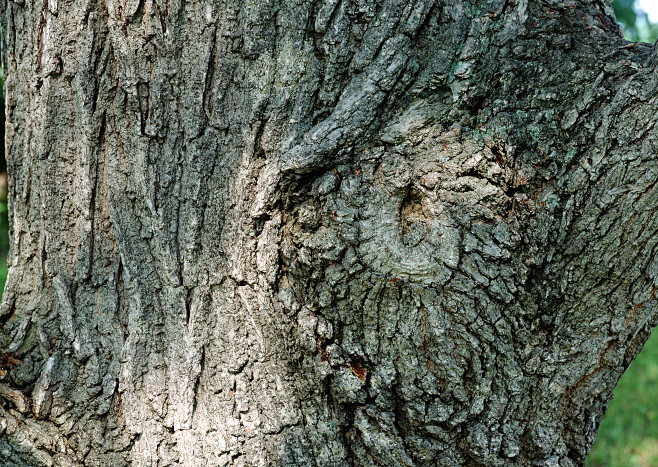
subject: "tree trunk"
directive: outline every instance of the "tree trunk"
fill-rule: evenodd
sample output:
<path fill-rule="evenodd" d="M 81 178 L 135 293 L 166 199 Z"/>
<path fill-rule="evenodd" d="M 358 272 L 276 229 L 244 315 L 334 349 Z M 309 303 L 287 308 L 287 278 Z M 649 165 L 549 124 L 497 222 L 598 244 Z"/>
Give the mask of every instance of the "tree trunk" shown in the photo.
<path fill-rule="evenodd" d="M 6 97 L 11 243 L 9 276 L 1 307 L 0 456 L 4 465 L 111 466 L 574 465 L 583 464 L 615 384 L 642 346 L 656 321 L 658 217 L 656 100 L 658 51 L 648 44 L 624 42 L 607 0 L 387 0 L 201 1 L 167 0 L 45 1 L 4 0 L 1 4 Z"/>

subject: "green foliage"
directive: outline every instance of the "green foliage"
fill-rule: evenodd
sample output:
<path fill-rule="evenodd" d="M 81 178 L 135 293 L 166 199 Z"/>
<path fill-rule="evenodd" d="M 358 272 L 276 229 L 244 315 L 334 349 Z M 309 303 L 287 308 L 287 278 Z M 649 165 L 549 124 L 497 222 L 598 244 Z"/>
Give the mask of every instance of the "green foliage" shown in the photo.
<path fill-rule="evenodd" d="M 626 39 L 632 41 L 655 42 L 658 37 L 658 24 L 650 22 L 647 13 L 642 10 L 635 5 L 636 0 L 613 0 L 613 6 L 616 18 L 622 27 Z"/>
<path fill-rule="evenodd" d="M 2 252 L 0 256 L 0 297 L 2 294 L 6 281 L 8 272 L 8 268 L 6 259 L 6 252 Z M 6 232 L 3 233 L 6 235 Z"/>
<path fill-rule="evenodd" d="M 600 427 L 599 434 L 586 463 L 587 467 L 646 467 L 658 465 L 658 398 L 656 394 L 658 390 L 658 331 L 650 337 L 642 351 L 621 379 L 614 392 L 614 398 L 610 403 Z"/>

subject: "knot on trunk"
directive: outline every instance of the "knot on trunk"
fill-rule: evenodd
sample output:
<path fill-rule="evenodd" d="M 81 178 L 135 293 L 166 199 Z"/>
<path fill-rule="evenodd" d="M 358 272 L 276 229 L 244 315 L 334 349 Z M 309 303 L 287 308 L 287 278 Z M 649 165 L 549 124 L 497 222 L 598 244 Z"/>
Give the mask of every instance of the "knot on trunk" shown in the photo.
<path fill-rule="evenodd" d="M 402 242 L 405 246 L 412 247 L 416 246 L 427 237 L 429 225 L 429 219 L 423 207 L 421 194 L 411 189 L 402 202 L 400 213 L 400 219 Z"/>

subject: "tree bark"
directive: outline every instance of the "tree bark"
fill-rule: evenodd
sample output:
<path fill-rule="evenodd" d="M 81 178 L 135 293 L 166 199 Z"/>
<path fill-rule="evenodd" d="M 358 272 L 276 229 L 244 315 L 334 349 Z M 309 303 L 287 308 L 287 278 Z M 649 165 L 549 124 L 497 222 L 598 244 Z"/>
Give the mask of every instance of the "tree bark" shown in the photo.
<path fill-rule="evenodd" d="M 658 50 L 649 44 L 624 42 L 608 1 L 590 0 L 388 0 L 200 1 L 168 0 L 2 1 L 3 63 L 6 76 L 6 148 L 10 180 L 10 273 L 0 309 L 2 364 L 0 375 L 0 457 L 5 465 L 56 466 L 373 465 L 582 465 L 614 387 L 656 324 L 658 218 L 656 100 Z"/>

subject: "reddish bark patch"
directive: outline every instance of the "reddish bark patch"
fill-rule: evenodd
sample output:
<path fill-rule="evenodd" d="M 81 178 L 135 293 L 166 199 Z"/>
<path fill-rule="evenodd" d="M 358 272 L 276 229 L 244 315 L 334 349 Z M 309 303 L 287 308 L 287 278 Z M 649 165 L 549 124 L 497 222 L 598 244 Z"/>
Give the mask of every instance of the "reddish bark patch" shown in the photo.
<path fill-rule="evenodd" d="M 0 378 L 3 377 L 15 367 L 22 363 L 21 356 L 21 354 L 9 352 L 5 352 L 0 354 Z"/>
<path fill-rule="evenodd" d="M 360 363 L 355 363 L 357 364 L 350 364 L 350 367 L 354 374 L 356 376 L 363 381 L 365 381 L 366 377 L 367 371 Z"/>

